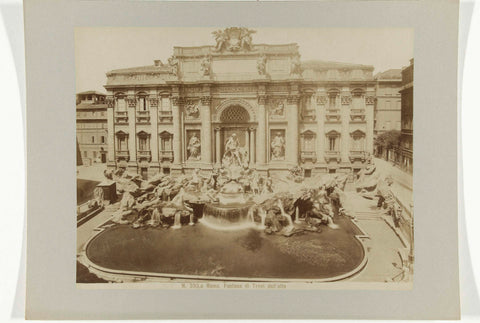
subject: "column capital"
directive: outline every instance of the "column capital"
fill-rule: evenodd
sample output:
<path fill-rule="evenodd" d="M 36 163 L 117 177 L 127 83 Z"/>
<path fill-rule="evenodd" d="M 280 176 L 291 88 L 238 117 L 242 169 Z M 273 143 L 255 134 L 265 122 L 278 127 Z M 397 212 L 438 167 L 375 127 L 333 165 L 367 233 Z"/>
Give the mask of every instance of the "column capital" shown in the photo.
<path fill-rule="evenodd" d="M 268 99 L 268 96 L 266 95 L 259 95 L 258 98 L 258 104 L 263 105 L 265 105 Z"/>
<path fill-rule="evenodd" d="M 368 105 L 373 105 L 375 101 L 375 97 L 373 96 L 365 96 L 365 103 Z"/>
<path fill-rule="evenodd" d="M 182 104 L 183 104 L 184 101 L 183 98 L 182 98 L 178 96 L 171 96 L 170 98 L 172 102 L 173 105 L 178 106 Z"/>
<path fill-rule="evenodd" d="M 221 131 L 222 128 L 219 126 L 217 126 L 213 129 L 218 132 Z"/>
<path fill-rule="evenodd" d="M 114 107 L 115 99 L 113 95 L 110 95 L 106 97 L 106 101 L 107 105 L 108 108 L 112 108 Z"/>
<path fill-rule="evenodd" d="M 247 129 L 251 132 L 253 132 L 257 129 L 254 127 L 250 127 Z"/>
<path fill-rule="evenodd" d="M 287 98 L 288 105 L 289 104 L 298 104 L 298 103 L 300 99 L 300 95 L 289 95 Z"/>
<path fill-rule="evenodd" d="M 126 100 L 129 108 L 132 108 L 136 106 L 136 100 L 135 96 L 127 96 Z"/>
<path fill-rule="evenodd" d="M 159 99 L 156 97 L 153 97 L 149 98 L 149 101 L 150 107 L 157 107 L 159 102 Z"/>
<path fill-rule="evenodd" d="M 342 95 L 341 98 L 341 104 L 344 105 L 349 105 L 352 101 L 352 99 L 351 95 Z"/>
<path fill-rule="evenodd" d="M 325 105 L 327 102 L 327 97 L 323 95 L 321 96 L 317 96 L 316 99 L 316 103 L 319 105 Z"/>
<path fill-rule="evenodd" d="M 210 106 L 210 105 L 212 101 L 212 97 L 209 95 L 205 95 L 201 97 L 201 101 L 202 105 L 206 106 Z"/>

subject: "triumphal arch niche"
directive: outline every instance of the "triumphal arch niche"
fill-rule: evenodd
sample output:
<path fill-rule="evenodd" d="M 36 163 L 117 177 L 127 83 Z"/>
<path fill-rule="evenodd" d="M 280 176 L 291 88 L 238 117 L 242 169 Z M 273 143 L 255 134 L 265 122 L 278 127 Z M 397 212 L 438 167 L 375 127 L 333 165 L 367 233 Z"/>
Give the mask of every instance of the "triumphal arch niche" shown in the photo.
<path fill-rule="evenodd" d="M 209 169 L 223 163 L 236 163 L 256 168 L 260 172 L 285 172 L 294 166 L 301 165 L 310 174 L 318 172 L 345 172 L 362 167 L 373 148 L 373 113 L 374 93 L 373 66 L 319 61 L 301 61 L 298 44 L 254 44 L 252 36 L 256 32 L 246 28 L 233 27 L 213 32 L 215 44 L 195 47 L 174 47 L 173 54 L 165 64 L 155 59 L 154 65 L 114 70 L 107 73 L 108 109 L 108 166 L 121 167 L 140 172 L 155 173 L 160 170 L 175 173 L 191 172 L 194 168 Z M 120 139 L 119 132 L 125 135 Z"/>

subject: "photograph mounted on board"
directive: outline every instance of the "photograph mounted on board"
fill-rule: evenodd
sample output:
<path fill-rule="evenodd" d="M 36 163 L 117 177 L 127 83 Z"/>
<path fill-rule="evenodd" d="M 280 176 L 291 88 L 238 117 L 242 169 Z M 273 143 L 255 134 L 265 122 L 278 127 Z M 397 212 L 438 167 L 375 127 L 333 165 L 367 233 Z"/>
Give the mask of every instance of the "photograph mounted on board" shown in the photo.
<path fill-rule="evenodd" d="M 413 285 L 414 261 L 413 171 L 413 28 L 252 28 L 231 26 L 219 28 L 136 28 L 84 27 L 75 29 L 77 194 L 77 287 L 108 288 L 107 283 L 136 283 L 139 289 L 150 283 L 171 288 L 323 288 L 337 285 L 343 288 L 411 289 Z"/>

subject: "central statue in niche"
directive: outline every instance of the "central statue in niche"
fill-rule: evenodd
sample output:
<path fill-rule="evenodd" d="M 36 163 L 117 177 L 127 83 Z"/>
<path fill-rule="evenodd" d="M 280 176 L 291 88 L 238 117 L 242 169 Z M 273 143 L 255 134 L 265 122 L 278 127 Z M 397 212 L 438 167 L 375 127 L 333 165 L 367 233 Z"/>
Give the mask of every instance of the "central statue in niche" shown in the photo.
<path fill-rule="evenodd" d="M 228 137 L 225 143 L 225 150 L 224 154 L 222 158 L 222 164 L 227 167 L 234 166 L 242 166 L 248 165 L 248 153 L 245 148 L 240 146 L 236 133 L 234 133 Z"/>

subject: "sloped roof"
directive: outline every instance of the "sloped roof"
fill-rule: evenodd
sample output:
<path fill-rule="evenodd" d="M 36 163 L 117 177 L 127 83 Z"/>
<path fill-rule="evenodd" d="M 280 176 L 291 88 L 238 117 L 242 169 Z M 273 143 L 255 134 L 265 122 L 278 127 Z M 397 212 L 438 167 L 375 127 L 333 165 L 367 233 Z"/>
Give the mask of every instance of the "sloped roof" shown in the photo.
<path fill-rule="evenodd" d="M 110 74 L 124 74 L 140 72 L 145 73 L 150 73 L 148 72 L 155 73 L 170 73 L 171 69 L 171 67 L 167 65 L 158 66 L 154 65 L 151 65 L 147 66 L 142 66 L 127 68 L 111 70 L 112 71 L 107 72 L 107 76 Z"/>
<path fill-rule="evenodd" d="M 383 72 L 378 73 L 373 77 L 378 80 L 387 79 L 396 79 L 401 80 L 402 78 L 401 71 L 403 70 L 399 69 L 390 69 Z"/>
<path fill-rule="evenodd" d="M 307 61 L 303 61 L 302 64 L 302 68 L 307 69 L 319 70 L 332 69 L 372 69 L 372 71 L 374 67 L 370 65 L 357 64 L 351 63 L 337 62 L 317 60 L 309 60 Z"/>
<path fill-rule="evenodd" d="M 85 91 L 77 93 L 77 95 L 89 95 L 94 94 L 98 95 L 107 96 L 105 95 L 107 94 L 96 91 L 91 90 L 89 91 Z"/>

